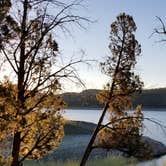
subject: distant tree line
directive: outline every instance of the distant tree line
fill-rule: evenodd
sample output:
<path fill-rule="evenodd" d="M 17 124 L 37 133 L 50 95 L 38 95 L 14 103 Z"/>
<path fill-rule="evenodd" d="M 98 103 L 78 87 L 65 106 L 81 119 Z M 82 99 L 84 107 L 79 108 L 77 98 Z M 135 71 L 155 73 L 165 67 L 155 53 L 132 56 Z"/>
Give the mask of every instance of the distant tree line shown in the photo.
<path fill-rule="evenodd" d="M 98 102 L 96 98 L 96 94 L 100 92 L 100 90 L 94 89 L 88 89 L 90 90 L 86 90 L 79 93 L 75 93 L 71 92 L 67 93 L 63 93 L 62 96 L 64 100 L 68 105 L 69 108 L 81 108 L 85 107 L 90 108 L 102 108 L 103 105 Z M 149 89 L 143 90 L 141 94 L 135 96 L 133 103 L 134 106 L 141 103 L 144 109 L 145 108 L 166 108 L 166 88 L 161 88 L 157 89 Z"/>

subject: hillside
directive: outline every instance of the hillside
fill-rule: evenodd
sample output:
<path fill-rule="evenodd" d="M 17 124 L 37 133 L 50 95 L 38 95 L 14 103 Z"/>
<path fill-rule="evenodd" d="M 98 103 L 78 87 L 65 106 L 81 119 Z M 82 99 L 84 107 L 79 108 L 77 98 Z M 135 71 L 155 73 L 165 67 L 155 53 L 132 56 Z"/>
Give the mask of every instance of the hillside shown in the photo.
<path fill-rule="evenodd" d="M 96 124 L 88 122 L 78 121 L 68 121 L 65 123 L 64 130 L 65 135 L 77 135 L 82 134 L 80 135 L 88 134 L 92 134 L 92 133 L 96 126 Z"/>
<path fill-rule="evenodd" d="M 64 100 L 68 105 L 69 108 L 95 108 L 102 107 L 102 106 L 96 99 L 96 94 L 101 90 L 92 89 L 88 89 L 90 90 L 86 90 L 79 93 L 66 93 L 62 94 L 62 96 Z M 142 93 L 134 97 L 134 105 L 141 104 L 143 107 L 148 108 L 166 108 L 166 88 L 160 88 L 158 89 L 153 89 L 143 90 Z"/>

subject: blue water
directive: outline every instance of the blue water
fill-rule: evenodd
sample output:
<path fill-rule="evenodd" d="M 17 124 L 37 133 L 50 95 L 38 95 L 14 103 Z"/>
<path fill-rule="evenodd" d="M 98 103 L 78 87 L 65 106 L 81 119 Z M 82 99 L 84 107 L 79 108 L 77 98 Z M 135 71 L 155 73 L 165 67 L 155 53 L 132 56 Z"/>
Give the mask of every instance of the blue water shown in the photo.
<path fill-rule="evenodd" d="M 166 126 L 166 109 L 145 109 L 143 110 L 144 116 L 145 118 L 149 118 L 154 121 L 155 121 L 160 124 L 162 124 L 162 126 L 158 125 L 157 124 L 147 120 L 144 121 L 144 132 L 143 130 L 144 135 L 148 136 L 165 144 L 166 144 L 166 128 L 163 127 Z M 102 111 L 101 109 L 67 109 L 64 114 L 64 117 L 70 120 L 74 120 L 90 122 L 97 123 Z M 143 163 L 138 164 L 138 166 L 166 166 L 166 156 L 164 156 L 159 159 L 155 159 L 155 160 Z M 105 118 L 103 123 L 106 123 L 108 120 L 108 114 Z"/>

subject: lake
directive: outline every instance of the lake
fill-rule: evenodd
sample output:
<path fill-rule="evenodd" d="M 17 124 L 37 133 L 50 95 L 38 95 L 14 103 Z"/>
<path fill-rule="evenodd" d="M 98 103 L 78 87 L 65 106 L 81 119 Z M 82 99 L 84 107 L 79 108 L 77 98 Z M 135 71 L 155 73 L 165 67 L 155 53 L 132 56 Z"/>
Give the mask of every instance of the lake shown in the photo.
<path fill-rule="evenodd" d="M 73 120 L 84 121 L 88 122 L 97 123 L 102 111 L 100 110 L 102 109 L 67 109 L 64 114 L 64 116 L 66 119 Z M 145 126 L 144 131 L 144 135 L 148 136 L 165 144 L 166 144 L 166 131 L 162 130 L 164 129 L 154 123 L 151 122 L 147 120 L 145 120 L 144 123 Z M 145 118 L 149 118 L 162 124 L 165 126 L 166 126 L 166 109 L 145 109 L 143 110 L 144 116 Z M 166 164 L 166 156 L 164 156 L 159 159 L 154 160 L 152 161 L 139 164 L 139 166 L 149 166 L 153 165 L 158 166 L 165 166 L 164 163 Z M 104 122 L 107 122 L 108 120 L 108 115 L 107 115 L 104 120 Z"/>

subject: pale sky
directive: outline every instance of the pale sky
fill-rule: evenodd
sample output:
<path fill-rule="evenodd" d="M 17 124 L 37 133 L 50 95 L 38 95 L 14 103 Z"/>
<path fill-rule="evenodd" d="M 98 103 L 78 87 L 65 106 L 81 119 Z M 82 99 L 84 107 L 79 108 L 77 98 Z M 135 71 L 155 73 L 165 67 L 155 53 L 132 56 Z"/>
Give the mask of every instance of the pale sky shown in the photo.
<path fill-rule="evenodd" d="M 141 77 L 144 82 L 145 86 L 144 88 L 151 88 L 166 87 L 166 43 L 158 43 L 156 42 L 159 38 L 155 35 L 151 37 L 150 36 L 155 28 L 159 26 L 159 22 L 156 18 L 157 15 L 162 18 L 166 23 L 166 1 L 164 0 L 88 0 L 84 2 L 86 8 L 85 10 L 79 11 L 82 16 L 89 17 L 93 20 L 96 20 L 96 22 L 87 26 L 87 30 L 83 30 L 73 29 L 73 37 L 66 37 L 62 36 L 58 38 L 59 46 L 63 56 L 69 57 L 73 55 L 73 54 L 77 55 L 79 54 L 79 50 L 84 49 L 87 59 L 94 59 L 100 62 L 104 60 L 103 58 L 110 54 L 108 47 L 109 43 L 109 37 L 110 25 L 116 18 L 117 14 L 124 12 L 133 16 L 137 26 L 136 38 L 142 46 L 142 56 L 138 59 L 138 63 L 136 67 L 136 71 Z M 100 71 L 98 63 L 92 63 L 92 67 L 88 67 L 81 65 L 78 66 L 79 72 L 82 79 L 85 83 L 87 89 L 92 88 L 101 89 L 106 82 L 106 77 Z M 65 87 L 65 91 L 79 91 L 83 90 L 69 83 Z"/>

